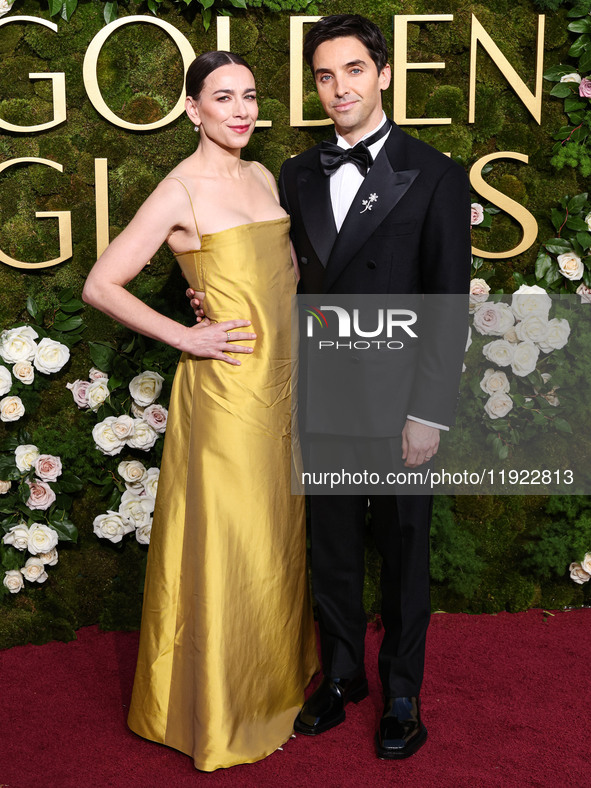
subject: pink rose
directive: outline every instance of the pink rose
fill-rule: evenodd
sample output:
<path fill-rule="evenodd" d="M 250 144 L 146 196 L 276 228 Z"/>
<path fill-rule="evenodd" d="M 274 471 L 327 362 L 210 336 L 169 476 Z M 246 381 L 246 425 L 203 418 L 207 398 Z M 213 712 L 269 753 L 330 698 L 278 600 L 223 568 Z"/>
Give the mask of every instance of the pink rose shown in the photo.
<path fill-rule="evenodd" d="M 479 224 L 483 222 L 484 216 L 484 210 L 482 205 L 478 203 L 471 203 L 471 225 L 474 226 Z"/>
<path fill-rule="evenodd" d="M 581 283 L 577 289 L 576 288 L 576 293 L 580 295 L 581 303 L 591 303 L 591 288 Z"/>
<path fill-rule="evenodd" d="M 108 379 L 108 374 L 98 369 L 93 367 L 89 371 L 89 377 L 90 381 L 94 381 L 100 379 Z"/>
<path fill-rule="evenodd" d="M 591 98 L 591 79 L 585 76 L 581 81 L 579 85 L 579 96 L 586 98 Z"/>
<path fill-rule="evenodd" d="M 75 404 L 80 408 L 89 408 L 88 395 L 88 389 L 90 385 L 90 381 L 84 381 L 79 379 L 71 383 L 67 383 L 66 386 L 72 393 Z"/>
<path fill-rule="evenodd" d="M 56 456 L 45 454 L 38 457 L 35 463 L 35 471 L 40 480 L 45 482 L 56 481 L 58 476 L 62 474 L 62 466 L 61 459 Z"/>
<path fill-rule="evenodd" d="M 158 433 L 164 433 L 167 425 L 167 417 L 168 413 L 167 409 L 160 405 L 156 404 L 153 404 L 145 408 L 142 418 Z"/>
<path fill-rule="evenodd" d="M 48 509 L 56 499 L 55 493 L 47 483 L 43 481 L 36 480 L 33 482 L 27 482 L 30 489 L 30 496 L 26 503 L 26 506 L 31 509 L 44 510 Z"/>

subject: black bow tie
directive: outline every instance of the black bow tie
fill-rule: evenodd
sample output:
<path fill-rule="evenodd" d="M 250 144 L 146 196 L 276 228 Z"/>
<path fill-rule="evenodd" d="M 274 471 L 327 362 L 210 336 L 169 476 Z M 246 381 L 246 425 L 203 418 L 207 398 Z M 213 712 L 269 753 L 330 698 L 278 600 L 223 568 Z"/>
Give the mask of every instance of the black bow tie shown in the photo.
<path fill-rule="evenodd" d="M 386 121 L 375 133 L 365 140 L 361 141 L 351 148 L 345 149 L 333 142 L 323 141 L 320 145 L 320 165 L 323 172 L 326 176 L 330 176 L 344 164 L 348 162 L 353 163 L 364 178 L 373 162 L 373 158 L 369 150 L 369 146 L 378 141 L 390 131 L 391 123 Z"/>
<path fill-rule="evenodd" d="M 353 147 L 348 149 L 344 149 L 338 145 L 324 140 L 320 145 L 320 165 L 323 172 L 327 176 L 329 176 L 338 170 L 344 163 L 351 162 L 356 166 L 362 176 L 366 175 L 369 168 L 373 163 L 373 158 L 365 142 L 359 142 Z"/>

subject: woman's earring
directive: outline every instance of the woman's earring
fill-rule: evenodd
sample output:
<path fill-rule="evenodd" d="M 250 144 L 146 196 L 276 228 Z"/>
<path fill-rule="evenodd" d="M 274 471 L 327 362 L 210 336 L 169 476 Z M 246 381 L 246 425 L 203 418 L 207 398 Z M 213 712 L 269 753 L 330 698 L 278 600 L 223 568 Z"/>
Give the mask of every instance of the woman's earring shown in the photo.
<path fill-rule="evenodd" d="M 200 127 L 199 125 L 195 125 L 194 127 L 194 131 L 198 133 L 200 131 Z"/>

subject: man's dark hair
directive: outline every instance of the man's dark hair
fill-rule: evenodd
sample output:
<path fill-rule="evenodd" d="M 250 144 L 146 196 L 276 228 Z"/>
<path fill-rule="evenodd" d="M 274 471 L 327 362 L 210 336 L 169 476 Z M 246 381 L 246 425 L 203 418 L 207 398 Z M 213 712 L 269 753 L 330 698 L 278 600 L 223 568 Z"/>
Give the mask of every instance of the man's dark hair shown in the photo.
<path fill-rule="evenodd" d="M 379 74 L 388 63 L 388 56 L 387 45 L 383 34 L 378 26 L 366 18 L 356 14 L 338 14 L 324 17 L 314 25 L 305 36 L 303 50 L 304 57 L 311 69 L 314 77 L 313 58 L 314 54 L 319 45 L 327 41 L 343 37 L 354 37 L 361 41 L 369 52 Z"/>
<path fill-rule="evenodd" d="M 219 67 L 229 64 L 236 64 L 244 66 L 252 73 L 252 69 L 244 59 L 235 53 L 224 51 L 210 51 L 200 55 L 192 62 L 187 71 L 186 80 L 186 94 L 196 100 L 197 100 L 200 94 L 207 76 Z"/>

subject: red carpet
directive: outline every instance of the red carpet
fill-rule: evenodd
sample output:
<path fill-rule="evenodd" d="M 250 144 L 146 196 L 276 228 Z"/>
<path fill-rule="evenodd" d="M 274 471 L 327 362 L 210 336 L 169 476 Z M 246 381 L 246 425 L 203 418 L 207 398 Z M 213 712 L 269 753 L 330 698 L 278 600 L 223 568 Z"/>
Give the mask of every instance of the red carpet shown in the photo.
<path fill-rule="evenodd" d="M 399 763 L 376 760 L 371 739 L 381 706 L 376 668 L 379 633 L 376 624 L 368 630 L 367 651 L 371 696 L 357 706 L 348 706 L 346 723 L 314 740 L 300 736 L 262 762 L 207 774 L 195 771 L 189 757 L 143 740 L 128 731 L 125 722 L 137 647 L 137 633 L 101 633 L 95 626 L 80 631 L 76 642 L 19 647 L 0 653 L 1 704 L 0 759 L 1 788 L 134 788 L 245 787 L 268 788 L 342 788 L 346 786 L 402 786 L 406 788 L 510 788 L 514 786 L 582 786 L 591 784 L 591 609 L 545 615 L 540 611 L 492 616 L 434 614 L 429 632 L 422 712 L 430 734 L 427 743 L 413 758 Z"/>

